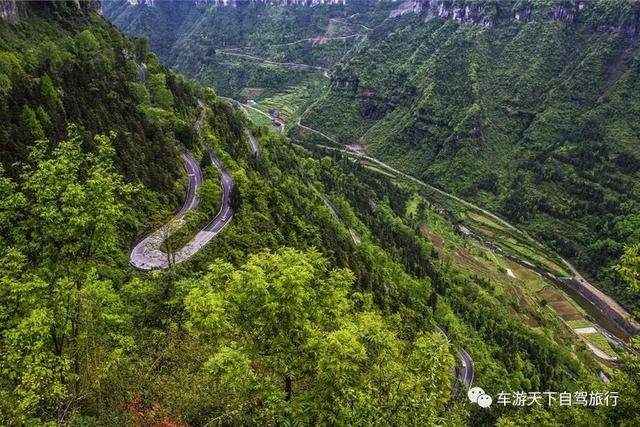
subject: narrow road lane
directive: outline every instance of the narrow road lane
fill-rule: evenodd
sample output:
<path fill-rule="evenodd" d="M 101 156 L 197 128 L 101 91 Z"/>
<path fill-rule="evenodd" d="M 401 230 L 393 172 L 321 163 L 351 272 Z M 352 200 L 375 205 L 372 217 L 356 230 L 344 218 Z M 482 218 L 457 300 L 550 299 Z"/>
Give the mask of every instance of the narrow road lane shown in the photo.
<path fill-rule="evenodd" d="M 130 256 L 130 262 L 133 267 L 142 270 L 150 270 L 156 268 L 165 268 L 164 265 L 168 266 L 168 255 L 164 252 L 160 250 L 162 243 L 170 236 L 172 231 L 180 227 L 184 222 L 183 218 L 188 212 L 197 208 L 199 201 L 197 194 L 203 181 L 202 173 L 197 161 L 186 149 L 182 154 L 188 178 L 188 185 L 187 194 L 183 205 L 170 222 L 141 240 L 133 249 Z"/>
<path fill-rule="evenodd" d="M 458 370 L 458 377 L 465 386 L 466 388 L 470 388 L 473 381 L 474 375 L 474 367 L 473 360 L 469 353 L 463 348 L 460 348 L 458 352 L 458 356 L 460 360 L 460 367 Z M 446 333 L 438 326 L 436 326 L 435 331 L 443 336 L 448 341 L 449 339 Z"/>
<path fill-rule="evenodd" d="M 460 348 L 459 353 L 458 353 L 461 361 L 461 365 L 462 369 L 460 369 L 459 376 L 460 380 L 464 383 L 467 388 L 470 388 L 473 381 L 474 375 L 474 367 L 472 358 L 469 354 L 464 348 Z"/>
<path fill-rule="evenodd" d="M 333 203 L 328 199 L 328 197 L 321 193 L 319 194 L 324 203 L 330 211 L 336 220 L 342 224 L 346 228 L 352 239 L 355 244 L 358 245 L 361 243 L 361 238 L 359 234 L 349 226 L 340 214 Z"/>
<path fill-rule="evenodd" d="M 162 244 L 176 230 L 184 224 L 184 216 L 189 212 L 197 208 L 199 201 L 197 195 L 203 180 L 202 173 L 196 159 L 187 151 L 182 152 L 189 180 L 187 195 L 183 206 L 171 221 L 141 240 L 133 249 L 130 256 L 130 263 L 134 268 L 144 271 L 149 271 L 157 269 L 165 269 L 187 260 L 193 256 L 224 228 L 231 220 L 234 213 L 231 203 L 231 194 L 234 184 L 230 174 L 209 145 L 203 144 L 204 148 L 214 166 L 218 169 L 221 175 L 222 198 L 220 210 L 216 216 L 183 247 L 173 254 L 169 254 L 161 249 Z M 199 136 L 206 113 L 206 103 L 198 98 L 198 104 L 203 110 L 193 126 Z M 257 149 L 257 142 L 254 137 L 254 142 Z"/>
<path fill-rule="evenodd" d="M 301 63 L 289 62 L 279 62 L 266 59 L 247 54 L 240 53 L 236 53 L 220 50 L 219 49 L 218 53 L 223 55 L 240 57 L 256 61 L 265 63 L 270 65 L 274 65 L 294 68 L 303 69 L 313 69 L 321 71 L 327 72 L 330 70 L 324 67 L 306 64 Z"/>
<path fill-rule="evenodd" d="M 231 194 L 234 183 L 229 173 L 210 147 L 207 147 L 208 154 L 212 162 L 221 173 L 221 182 L 223 193 L 221 207 L 217 215 L 181 249 L 175 253 L 175 264 L 185 261 L 194 255 L 227 226 L 234 215 L 234 211 L 231 205 Z"/>

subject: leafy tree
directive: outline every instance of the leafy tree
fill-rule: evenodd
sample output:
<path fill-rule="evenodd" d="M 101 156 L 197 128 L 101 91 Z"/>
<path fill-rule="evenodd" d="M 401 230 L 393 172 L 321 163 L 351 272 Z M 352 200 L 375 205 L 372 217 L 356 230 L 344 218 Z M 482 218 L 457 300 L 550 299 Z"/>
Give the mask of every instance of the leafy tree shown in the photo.
<path fill-rule="evenodd" d="M 20 127 L 22 131 L 27 137 L 33 141 L 36 140 L 42 140 L 45 136 L 44 131 L 39 121 L 37 120 L 35 112 L 26 104 L 22 109 L 20 116 Z"/>
<path fill-rule="evenodd" d="M 148 53 L 149 45 L 149 41 L 147 37 L 134 37 L 132 40 L 134 44 L 135 48 L 136 57 L 137 57 L 139 61 L 145 61 L 146 57 Z"/>
<path fill-rule="evenodd" d="M 423 335 L 409 345 L 398 338 L 380 315 L 373 312 L 354 313 L 347 295 L 353 276 L 349 270 L 330 270 L 327 261 L 314 250 L 302 253 L 291 249 L 283 249 L 274 253 L 266 252 L 250 256 L 246 264 L 238 270 L 223 262 L 214 263 L 203 281 L 183 283 L 184 306 L 188 316 L 187 328 L 208 342 L 219 343 L 215 352 L 203 366 L 220 400 L 217 404 L 223 420 L 242 423 L 273 419 L 293 419 L 307 423 L 349 424 L 354 422 L 399 424 L 438 419 L 442 416 L 445 402 L 449 400 L 453 359 L 444 340 L 437 334 Z M 226 408 L 244 408 L 243 414 Z"/>
<path fill-rule="evenodd" d="M 44 97 L 45 104 L 48 110 L 53 113 L 60 112 L 64 110 L 62 102 L 58 93 L 55 88 L 51 79 L 46 73 L 41 80 L 40 88 L 42 93 Z"/>
<path fill-rule="evenodd" d="M 97 39 L 89 29 L 87 29 L 75 35 L 75 43 L 78 51 L 78 55 L 81 59 L 86 60 L 91 59 L 98 51 L 100 45 Z"/>
<path fill-rule="evenodd" d="M 625 281 L 632 292 L 639 293 L 640 291 L 640 244 L 635 244 L 637 245 L 628 246 L 620 260 L 619 264 L 616 267 L 617 272 Z"/>
<path fill-rule="evenodd" d="M 109 282 L 100 278 L 99 270 L 111 264 L 119 252 L 118 224 L 123 218 L 123 200 L 134 190 L 114 171 L 112 137 L 95 136 L 96 153 L 88 156 L 83 155 L 76 129 L 72 127 L 66 140 L 48 153 L 46 140 L 39 142 L 31 149 L 30 164 L 21 176 L 20 192 L 3 178 L 3 195 L 0 216 L 10 220 L 20 218 L 20 225 L 12 229 L 6 245 L 1 252 L 3 263 L 0 267 L 0 299 L 3 303 L 1 334 L 0 368 L 3 372 L 0 391 L 3 398 L 2 419 L 8 424 L 30 423 L 39 418 L 46 419 L 69 415 L 63 408 L 75 406 L 89 388 L 95 390 L 96 384 L 114 372 L 131 343 L 126 337 L 126 319 L 119 314 L 122 308 Z"/>
<path fill-rule="evenodd" d="M 12 88 L 12 84 L 10 78 L 5 74 L 0 74 L 0 102 L 4 102 L 7 98 L 11 92 Z"/>
<path fill-rule="evenodd" d="M 169 111 L 173 105 L 174 100 L 171 91 L 166 88 L 166 76 L 161 73 L 149 75 L 147 83 L 151 97 L 151 100 L 154 105 Z"/>

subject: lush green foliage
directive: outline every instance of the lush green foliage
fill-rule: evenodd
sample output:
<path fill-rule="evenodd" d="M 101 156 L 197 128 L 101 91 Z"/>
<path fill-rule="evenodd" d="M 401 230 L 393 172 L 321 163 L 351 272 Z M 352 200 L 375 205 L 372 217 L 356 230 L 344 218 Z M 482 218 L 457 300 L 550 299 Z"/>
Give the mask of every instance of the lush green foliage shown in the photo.
<path fill-rule="evenodd" d="M 534 422 L 555 415 L 545 411 L 528 420 L 511 407 L 482 410 L 451 390 L 460 389 L 451 370 L 457 364 L 456 349 L 463 344 L 474 358 L 476 381 L 488 390 L 568 390 L 597 388 L 590 359 L 570 351 L 561 329 L 549 324 L 531 329 L 509 312 L 510 301 L 491 277 L 462 271 L 436 259 L 436 250 L 404 215 L 413 192 L 340 156 L 319 158 L 275 133 L 252 128 L 260 143 L 260 157 L 254 156 L 243 131 L 249 124 L 214 94 L 162 68 L 153 55 L 146 55 L 144 42 L 128 43 L 96 15 L 43 19 L 38 13 L 3 28 L 2 66 L 23 74 L 6 73 L 10 93 L 23 103 L 1 105 L 12 120 L 0 124 L 0 131 L 15 135 L 21 145 L 0 144 L 16 161 L 0 169 L 0 425 L 68 424 L 72 425 L 285 424 L 447 425 Z M 192 260 L 164 272 L 142 274 L 132 271 L 127 261 L 131 238 L 155 220 L 167 220 L 167 209 L 145 218 L 158 205 L 157 194 L 180 191 L 178 149 L 201 150 L 193 130 L 199 96 L 205 102 L 203 136 L 233 175 L 235 217 L 224 231 Z M 623 392 L 624 412 L 581 410 L 573 421 L 590 420 L 594 426 L 634 420 L 638 360 L 631 358 L 610 387 Z M 155 147 L 122 145 L 123 132 L 141 140 L 148 127 L 176 171 L 154 192 L 144 176 L 138 177 L 134 147 L 148 160 L 158 154 Z M 26 66 L 21 47 L 42 43 L 53 47 L 73 40 L 73 69 L 62 74 L 47 72 L 49 79 Z M 112 74 L 84 78 L 76 73 L 100 63 Z M 336 220 L 317 193 L 326 194 L 341 211 L 342 221 Z M 135 60 L 120 49 L 143 56 L 148 68 L 141 80 Z M 49 94 L 44 99 L 19 97 L 17 89 Z M 433 332 L 436 323 L 448 331 L 451 342 Z M 115 91 L 112 97 L 92 88 L 94 84 Z M 353 240 L 345 224 L 362 236 L 360 244 Z M 67 90 L 85 102 L 81 111 Z M 214 211 L 216 196 L 204 204 Z M 124 111 L 141 121 L 128 120 Z M 207 197 L 219 194 L 216 186 Z"/>
<path fill-rule="evenodd" d="M 191 2 L 159 2 L 153 6 L 132 6 L 123 1 L 110 1 L 103 4 L 104 15 L 126 33 L 133 35 L 143 35 L 149 38 L 151 47 L 167 65 L 215 86 L 222 95 L 238 99 L 255 98 L 244 93 L 244 88 L 255 88 L 272 93 L 300 83 L 308 74 L 317 72 L 263 64 L 255 60 L 223 54 L 227 50 L 279 62 L 289 62 L 328 67 L 341 58 L 363 34 L 365 28 L 344 18 L 366 11 L 372 14 L 368 20 L 384 18 L 393 5 L 389 3 L 347 2 L 346 6 L 331 5 L 280 7 L 257 2 L 238 2 L 237 7 L 219 7 L 209 4 L 195 5 Z M 319 36 L 327 39 L 316 40 Z"/>
<path fill-rule="evenodd" d="M 473 200 L 522 224 L 543 241 L 598 279 L 611 294 L 633 309 L 638 300 L 621 286 L 609 267 L 621 254 L 625 243 L 635 244 L 639 238 L 637 181 L 639 177 L 638 124 L 640 59 L 635 36 L 638 3 L 619 1 L 590 1 L 574 22 L 554 21 L 544 17 L 553 10 L 539 2 L 530 2 L 534 12 L 530 20 L 514 21 L 510 3 L 485 2 L 480 7 L 499 10 L 492 30 L 435 18 L 424 22 L 423 16 L 406 16 L 380 24 L 333 72 L 331 88 L 303 117 L 302 122 L 342 142 L 365 144 L 369 153 L 438 186 Z M 566 2 L 570 10 L 577 10 L 576 2 Z"/>

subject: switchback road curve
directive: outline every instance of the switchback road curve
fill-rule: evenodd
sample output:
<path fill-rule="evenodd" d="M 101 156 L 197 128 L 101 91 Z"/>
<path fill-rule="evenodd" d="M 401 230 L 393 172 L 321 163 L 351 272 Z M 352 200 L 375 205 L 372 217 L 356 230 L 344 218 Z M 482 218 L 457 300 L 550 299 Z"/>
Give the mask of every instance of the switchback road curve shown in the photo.
<path fill-rule="evenodd" d="M 234 211 L 231 205 L 231 194 L 234 183 L 228 171 L 215 154 L 212 148 L 203 143 L 205 151 L 212 163 L 219 171 L 221 175 L 222 198 L 220 209 L 216 216 L 183 247 L 174 253 L 169 254 L 161 249 L 162 245 L 173 232 L 184 224 L 184 216 L 190 211 L 196 209 L 199 203 L 197 194 L 203 180 L 201 170 L 197 161 L 187 150 L 183 150 L 183 158 L 185 162 L 185 167 L 189 178 L 187 194 L 183 207 L 176 214 L 173 219 L 159 229 L 153 232 L 144 238 L 135 246 L 130 255 L 130 264 L 135 268 L 142 271 L 162 270 L 187 260 L 193 256 L 224 228 L 232 219 Z M 206 114 L 206 104 L 198 98 L 198 104 L 202 111 L 194 125 L 194 129 L 200 135 L 204 118 Z M 254 150 L 258 150 L 257 142 L 250 136 L 250 140 Z"/>
<path fill-rule="evenodd" d="M 159 269 L 165 269 L 188 259 L 194 255 L 224 228 L 230 221 L 234 213 L 231 204 L 231 193 L 233 186 L 233 181 L 229 173 L 211 149 L 207 146 L 207 152 L 212 162 L 221 173 L 221 185 L 223 190 L 221 207 L 217 215 L 189 242 L 182 248 L 173 254 L 169 254 L 161 249 L 162 243 L 178 228 L 183 225 L 185 215 L 196 208 L 199 203 L 197 193 L 202 183 L 202 173 L 197 162 L 190 153 L 185 150 L 183 156 L 189 179 L 187 195 L 183 206 L 171 221 L 141 240 L 133 249 L 130 256 L 130 264 L 138 270 L 147 271 Z"/>

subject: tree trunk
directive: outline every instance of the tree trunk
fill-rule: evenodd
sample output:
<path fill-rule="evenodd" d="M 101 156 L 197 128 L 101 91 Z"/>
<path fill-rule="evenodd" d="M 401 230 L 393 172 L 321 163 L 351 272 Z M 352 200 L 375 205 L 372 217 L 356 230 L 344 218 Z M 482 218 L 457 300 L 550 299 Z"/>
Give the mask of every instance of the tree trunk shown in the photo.
<path fill-rule="evenodd" d="M 291 399 L 292 395 L 292 380 L 290 376 L 286 375 L 285 378 L 285 386 L 286 400 L 288 403 Z"/>

